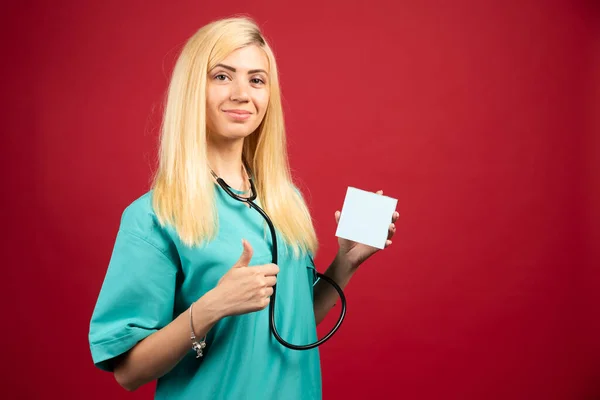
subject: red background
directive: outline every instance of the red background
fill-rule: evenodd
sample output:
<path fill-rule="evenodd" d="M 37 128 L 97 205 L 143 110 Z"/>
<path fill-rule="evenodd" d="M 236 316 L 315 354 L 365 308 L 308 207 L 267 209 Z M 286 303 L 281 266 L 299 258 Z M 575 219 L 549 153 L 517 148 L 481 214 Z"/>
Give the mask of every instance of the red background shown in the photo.
<path fill-rule="evenodd" d="M 271 41 L 279 60 L 293 171 L 312 208 L 322 247 L 316 261 L 322 271 L 336 252 L 334 211 L 340 208 L 347 185 L 395 196 L 401 216 L 393 246 L 366 262 L 348 288 L 349 314 L 340 332 L 322 348 L 324 399 L 393 398 L 418 399 L 600 399 L 600 302 L 599 255 L 600 150 L 600 6 L 594 1 L 423 1 L 299 2 L 295 5 L 234 1 L 228 3 L 115 1 L 89 2 L 72 1 L 30 1 L 4 7 L 2 84 L 3 267 L 8 279 L 3 279 L 2 398 L 39 398 L 134 399 L 151 398 L 153 384 L 128 395 L 109 375 L 93 368 L 87 342 L 88 322 L 104 275 L 123 207 L 147 190 L 155 160 L 160 106 L 178 48 L 196 29 L 213 19 L 244 12 L 256 18 Z"/>

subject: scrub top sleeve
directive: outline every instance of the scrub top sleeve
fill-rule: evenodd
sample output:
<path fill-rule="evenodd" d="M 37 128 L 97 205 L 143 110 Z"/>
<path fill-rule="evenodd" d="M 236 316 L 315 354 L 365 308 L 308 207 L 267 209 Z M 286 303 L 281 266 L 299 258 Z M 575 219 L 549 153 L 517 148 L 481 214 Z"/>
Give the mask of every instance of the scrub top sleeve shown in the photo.
<path fill-rule="evenodd" d="M 128 231 L 121 228 L 118 233 L 111 258 L 90 323 L 89 340 L 93 362 L 100 370 L 113 371 L 114 358 L 126 352 L 141 340 L 165 326 L 172 321 L 177 273 L 177 265 L 158 247 L 138 233 Z"/>
<path fill-rule="evenodd" d="M 314 286 L 318 280 L 319 279 L 317 275 L 317 270 L 313 259 L 313 255 L 309 253 L 308 258 L 308 263 L 309 263 L 308 267 L 311 272 L 312 278 L 312 285 Z"/>

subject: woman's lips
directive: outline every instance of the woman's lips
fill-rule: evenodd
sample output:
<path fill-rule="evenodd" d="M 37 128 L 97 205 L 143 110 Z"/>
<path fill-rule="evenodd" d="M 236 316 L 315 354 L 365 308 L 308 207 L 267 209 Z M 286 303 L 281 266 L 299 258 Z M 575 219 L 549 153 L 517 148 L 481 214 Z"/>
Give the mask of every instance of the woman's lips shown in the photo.
<path fill-rule="evenodd" d="M 242 110 L 223 110 L 226 115 L 230 118 L 236 121 L 244 121 L 248 119 L 251 115 L 252 114 L 248 111 Z"/>

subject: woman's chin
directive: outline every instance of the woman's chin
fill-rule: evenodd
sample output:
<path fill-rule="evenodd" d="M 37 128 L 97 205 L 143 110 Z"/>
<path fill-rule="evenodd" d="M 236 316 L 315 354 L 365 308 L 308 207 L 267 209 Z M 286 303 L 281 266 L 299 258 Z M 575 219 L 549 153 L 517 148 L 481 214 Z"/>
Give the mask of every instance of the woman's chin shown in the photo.
<path fill-rule="evenodd" d="M 243 131 L 228 131 L 221 133 L 217 134 L 213 134 L 214 137 L 215 135 L 215 139 L 218 139 L 228 141 L 234 141 L 241 140 L 251 135 L 252 133 L 253 132 Z"/>

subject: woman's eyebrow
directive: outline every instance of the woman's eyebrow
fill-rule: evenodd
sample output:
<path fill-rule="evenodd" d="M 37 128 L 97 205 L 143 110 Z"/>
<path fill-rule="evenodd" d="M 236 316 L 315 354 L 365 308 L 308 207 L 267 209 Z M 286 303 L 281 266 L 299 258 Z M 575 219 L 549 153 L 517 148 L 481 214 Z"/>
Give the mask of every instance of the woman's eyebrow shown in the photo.
<path fill-rule="evenodd" d="M 229 70 L 233 72 L 236 72 L 236 68 L 223 64 L 217 64 L 214 68 L 221 67 L 228 70 Z M 267 75 L 269 74 L 264 70 L 262 69 L 254 69 L 248 71 L 248 74 L 260 73 L 261 72 Z"/>

